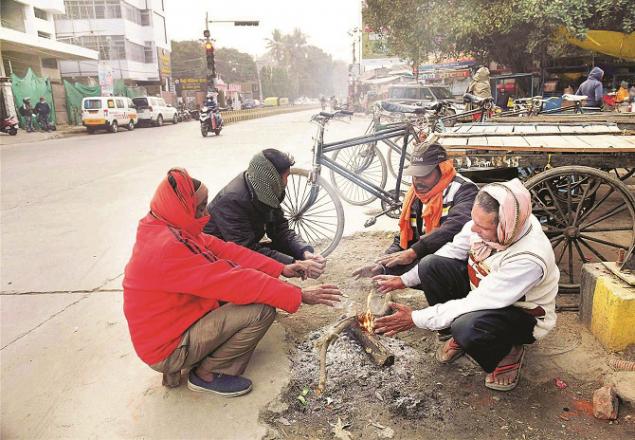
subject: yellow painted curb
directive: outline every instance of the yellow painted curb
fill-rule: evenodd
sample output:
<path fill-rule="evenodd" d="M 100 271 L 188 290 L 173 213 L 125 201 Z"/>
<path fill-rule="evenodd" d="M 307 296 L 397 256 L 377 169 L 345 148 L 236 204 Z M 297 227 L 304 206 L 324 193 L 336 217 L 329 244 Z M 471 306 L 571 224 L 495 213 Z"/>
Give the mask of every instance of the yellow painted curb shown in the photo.
<path fill-rule="evenodd" d="M 302 111 L 320 107 L 308 105 L 306 106 L 290 106 L 256 109 L 221 112 L 225 124 L 227 124 L 274 115 Z"/>
<path fill-rule="evenodd" d="M 624 349 L 635 342 L 635 287 L 631 286 L 611 274 L 597 277 L 594 293 L 591 324 L 591 331 L 595 336 L 607 349 L 617 351 Z"/>

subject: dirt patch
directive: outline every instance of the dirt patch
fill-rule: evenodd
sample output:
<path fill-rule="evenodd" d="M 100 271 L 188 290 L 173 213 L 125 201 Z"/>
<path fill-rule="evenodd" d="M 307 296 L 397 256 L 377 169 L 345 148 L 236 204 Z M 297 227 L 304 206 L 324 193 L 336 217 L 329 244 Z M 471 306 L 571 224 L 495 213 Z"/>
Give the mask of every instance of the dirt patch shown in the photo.
<path fill-rule="evenodd" d="M 593 419 L 590 409 L 590 399 L 605 373 L 611 371 L 606 363 L 608 355 L 579 323 L 574 313 L 559 313 L 558 328 L 546 338 L 530 348 L 520 385 L 512 393 L 500 393 L 485 389 L 483 371 L 464 357 L 449 366 L 439 365 L 433 357 L 438 344 L 434 333 L 417 329 L 401 334 L 394 338 L 380 337 L 382 342 L 395 354 L 395 365 L 388 367 L 377 367 L 346 331 L 330 346 L 327 358 L 328 372 L 327 390 L 319 397 L 315 392 L 318 380 L 319 360 L 315 342 L 337 321 L 351 311 L 363 309 L 371 286 L 368 280 L 355 281 L 349 277 L 353 270 L 382 253 L 393 237 L 390 233 L 362 233 L 343 240 L 329 259 L 327 273 L 319 282 L 336 283 L 349 296 L 342 308 L 304 307 L 294 315 L 280 314 L 278 318 L 286 330 L 290 347 L 291 369 L 290 383 L 278 401 L 262 414 L 262 418 L 270 427 L 268 438 L 315 439 L 334 438 L 336 432 L 343 439 L 342 428 L 354 438 L 443 438 L 596 439 L 630 439 L 635 437 L 635 410 L 622 404 L 619 420 L 611 424 Z M 396 301 L 420 308 L 426 305 L 422 292 L 408 289 L 395 296 Z"/>

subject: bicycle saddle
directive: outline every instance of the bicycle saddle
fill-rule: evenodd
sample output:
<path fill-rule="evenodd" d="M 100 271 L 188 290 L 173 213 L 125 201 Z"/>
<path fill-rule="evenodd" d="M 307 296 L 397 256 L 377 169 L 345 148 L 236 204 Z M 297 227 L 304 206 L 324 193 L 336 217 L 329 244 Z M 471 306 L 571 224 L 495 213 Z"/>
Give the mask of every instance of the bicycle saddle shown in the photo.
<path fill-rule="evenodd" d="M 420 114 L 425 113 L 426 109 L 427 108 L 410 106 L 387 102 L 381 101 L 381 108 L 385 111 L 395 113 L 401 113 Z"/>
<path fill-rule="evenodd" d="M 589 99 L 588 98 L 588 97 L 584 95 L 564 94 L 563 96 L 562 94 L 562 99 L 564 99 L 570 101 L 576 101 L 578 102 Z"/>
<path fill-rule="evenodd" d="M 482 106 L 488 102 L 493 101 L 493 98 L 480 98 L 474 95 L 467 93 L 463 95 L 463 102 L 466 103 L 471 103 L 475 104 L 479 106 Z"/>

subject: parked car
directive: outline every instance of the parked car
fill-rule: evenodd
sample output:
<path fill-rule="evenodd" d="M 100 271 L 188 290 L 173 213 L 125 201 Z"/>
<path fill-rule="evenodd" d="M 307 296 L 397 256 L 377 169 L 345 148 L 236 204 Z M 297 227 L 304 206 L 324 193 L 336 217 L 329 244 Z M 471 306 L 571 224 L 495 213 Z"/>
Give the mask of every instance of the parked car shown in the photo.
<path fill-rule="evenodd" d="M 157 126 L 162 126 L 164 121 L 169 121 L 174 124 L 178 123 L 178 119 L 177 108 L 165 103 L 164 99 L 159 97 L 138 97 L 132 99 L 137 109 L 139 117 L 139 123 Z"/>
<path fill-rule="evenodd" d="M 114 133 L 118 131 L 119 127 L 124 127 L 129 130 L 133 130 L 138 122 L 138 116 L 137 111 L 133 102 L 130 98 L 124 97 L 86 97 L 82 99 L 82 123 L 87 129 L 90 134 L 99 129 L 105 129 Z"/>
<path fill-rule="evenodd" d="M 395 103 L 418 106 L 425 106 L 430 105 L 441 100 L 452 100 L 452 109 L 455 113 L 464 111 L 464 106 L 461 101 L 454 99 L 449 88 L 444 86 L 427 86 L 419 84 L 400 84 L 389 87 L 388 98 L 386 101 Z"/>

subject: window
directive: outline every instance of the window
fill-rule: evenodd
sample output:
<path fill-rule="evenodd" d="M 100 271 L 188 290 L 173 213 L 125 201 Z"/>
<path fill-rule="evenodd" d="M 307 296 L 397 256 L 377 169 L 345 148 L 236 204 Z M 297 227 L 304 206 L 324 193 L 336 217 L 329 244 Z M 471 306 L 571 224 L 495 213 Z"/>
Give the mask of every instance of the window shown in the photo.
<path fill-rule="evenodd" d="M 100 52 L 99 53 L 99 59 L 104 60 L 126 59 L 126 51 L 125 49 L 126 43 L 122 35 L 105 36 L 101 35 L 98 36 L 91 35 L 85 36 L 75 37 L 69 40 L 69 43 L 77 45 Z"/>
<path fill-rule="evenodd" d="M 66 13 L 62 15 L 57 15 L 56 18 L 63 19 L 107 19 L 120 18 L 122 17 L 121 8 L 121 0 L 65 0 L 64 3 Z"/>
<path fill-rule="evenodd" d="M 84 109 L 101 109 L 102 103 L 103 102 L 99 99 L 88 99 L 90 100 L 85 100 L 83 104 Z"/>
<path fill-rule="evenodd" d="M 123 3 L 124 17 L 127 20 L 137 24 L 142 25 L 142 14 L 141 10 L 127 3 Z"/>
<path fill-rule="evenodd" d="M 115 108 L 115 105 L 114 100 L 110 99 L 108 100 L 107 101 L 107 105 L 109 109 Z"/>
<path fill-rule="evenodd" d="M 434 98 L 429 88 L 421 88 L 421 98 L 429 100 Z"/>
<path fill-rule="evenodd" d="M 40 18 L 39 19 L 48 21 L 48 17 L 47 12 L 41 9 L 34 7 L 34 13 L 36 18 Z"/>
<path fill-rule="evenodd" d="M 117 108 L 125 108 L 124 100 L 122 99 L 115 99 Z"/>
<path fill-rule="evenodd" d="M 443 99 L 452 99 L 452 95 L 449 89 L 444 87 L 431 87 L 431 89 L 436 98 L 440 100 Z"/>
<path fill-rule="evenodd" d="M 145 47 L 129 41 L 126 41 L 126 49 L 127 59 L 133 61 L 144 63 L 146 62 L 145 51 Z"/>
<path fill-rule="evenodd" d="M 149 64 L 150 63 L 154 63 L 155 60 L 154 55 L 154 49 L 151 41 L 146 41 L 144 47 L 145 63 Z"/>
<path fill-rule="evenodd" d="M 41 31 L 37 31 L 38 37 L 44 38 L 51 39 L 51 35 L 52 34 Z"/>
<path fill-rule="evenodd" d="M 144 26 L 149 26 L 150 24 L 150 10 L 146 9 L 140 11 L 141 15 L 141 25 Z"/>
<path fill-rule="evenodd" d="M 41 63 L 42 63 L 42 67 L 47 68 L 53 69 L 57 69 L 58 68 L 57 61 L 55 58 L 42 58 Z"/>

